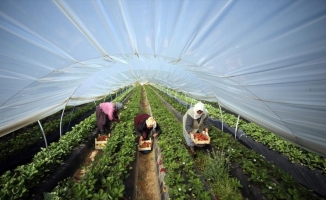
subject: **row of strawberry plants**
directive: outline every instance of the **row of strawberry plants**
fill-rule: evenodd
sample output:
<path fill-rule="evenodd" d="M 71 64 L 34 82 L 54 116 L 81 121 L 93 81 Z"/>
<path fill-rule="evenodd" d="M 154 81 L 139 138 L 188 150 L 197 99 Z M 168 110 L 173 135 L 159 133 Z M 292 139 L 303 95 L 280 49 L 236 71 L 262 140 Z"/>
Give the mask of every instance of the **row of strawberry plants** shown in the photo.
<path fill-rule="evenodd" d="M 195 160 L 196 165 L 199 169 L 204 179 L 207 183 L 213 192 L 218 198 L 216 199 L 230 199 L 235 200 L 239 199 L 240 200 L 244 199 L 241 194 L 240 189 L 242 186 L 239 180 L 231 176 L 230 176 L 229 172 L 231 167 L 230 163 L 226 161 L 227 158 L 223 150 L 215 150 L 215 148 L 212 152 L 198 151 Z"/>
<path fill-rule="evenodd" d="M 29 147 L 38 143 L 42 138 L 40 126 L 36 125 L 30 128 L 27 132 L 20 134 L 14 137 L 7 141 L 0 143 L 0 161 L 3 162 L 14 156 L 18 154 Z M 68 125 L 70 121 L 73 121 L 84 115 L 86 113 L 94 109 L 94 103 L 91 103 L 86 106 L 77 110 L 72 117 L 69 115 L 64 116 L 62 124 L 63 126 Z M 60 126 L 60 118 L 61 112 L 54 115 L 57 115 L 56 119 L 49 121 L 45 119 L 46 123 L 44 123 L 43 128 L 46 136 L 51 134 L 58 130 Z M 50 117 L 53 118 L 53 116 Z"/>
<path fill-rule="evenodd" d="M 41 130 L 37 122 L 32 124 L 34 125 L 30 125 L 27 131 L 19 134 L 13 137 L 7 141 L 0 142 L 0 162 L 3 162 L 14 156 L 18 154 L 29 147 L 38 143 L 42 139 Z M 64 127 L 68 125 L 81 117 L 90 111 L 95 110 L 95 106 L 93 102 L 80 106 L 79 105 L 74 112 L 64 116 L 62 122 L 62 126 Z M 45 122 L 43 126 L 44 131 L 46 136 L 59 131 L 60 125 L 61 116 L 62 112 L 60 111 L 52 115 L 41 120 Z M 108 98 L 112 99 L 117 93 L 121 93 L 123 91 L 118 91 L 114 94 L 110 94 Z M 69 106 L 65 109 L 65 113 L 74 109 L 73 107 Z M 129 92 L 133 88 L 129 88 L 129 89 L 125 91 L 125 94 Z M 95 103 L 97 106 L 100 102 L 100 100 Z"/>
<path fill-rule="evenodd" d="M 211 129 L 210 133 L 212 145 L 213 145 L 225 152 L 227 157 L 226 160 L 230 162 L 234 162 L 239 163 L 242 168 L 244 172 L 249 178 L 248 180 L 254 185 L 259 187 L 264 195 L 270 199 L 319 199 L 313 192 L 298 184 L 293 178 L 293 177 L 283 171 L 277 167 L 267 162 L 264 158 L 253 151 L 246 148 L 238 143 L 231 135 L 223 133 L 223 132 L 217 129 Z M 175 108 L 179 107 L 177 101 L 159 90 L 154 89 Z"/>
<path fill-rule="evenodd" d="M 306 188 L 297 182 L 290 174 L 285 172 L 278 167 L 266 161 L 264 157 L 256 153 L 255 151 L 247 149 L 247 148 L 239 144 L 239 142 L 230 135 L 226 134 L 219 130 L 214 129 L 214 132 L 210 132 L 214 137 L 212 144 L 226 152 L 227 160 L 230 162 L 238 163 L 243 170 L 244 174 L 248 176 L 248 181 L 253 185 L 259 187 L 263 195 L 264 195 L 269 199 L 294 199 L 292 200 L 301 199 L 310 199 L 312 200 L 319 199 L 317 195 L 311 190 Z"/>
<path fill-rule="evenodd" d="M 159 171 L 165 175 L 164 180 L 164 186 L 168 194 L 170 199 L 211 199 L 211 194 L 209 189 L 205 188 L 203 183 L 200 178 L 200 174 L 196 172 L 195 164 L 185 145 L 185 141 L 182 135 L 182 126 L 171 111 L 167 108 L 157 94 L 147 86 L 145 86 L 148 99 L 151 106 L 152 113 L 160 125 L 163 129 L 163 132 L 160 137 L 158 144 L 161 149 L 162 156 L 159 160 L 160 169 Z"/>
<path fill-rule="evenodd" d="M 0 196 L 1 199 L 19 199 L 24 198 L 30 195 L 29 191 L 38 184 L 41 180 L 52 172 L 56 167 L 60 165 L 63 160 L 70 154 L 73 149 L 82 143 L 88 138 L 89 134 L 95 127 L 96 121 L 95 114 L 93 114 L 84 120 L 73 128 L 63 136 L 62 136 L 58 142 L 53 142 L 47 149 L 43 148 L 34 157 L 32 162 L 28 164 L 19 166 L 15 169 L 6 171 L 0 178 L 1 193 Z"/>
<path fill-rule="evenodd" d="M 54 142 L 46 149 L 44 148 L 34 156 L 33 160 L 31 163 L 24 165 L 18 167 L 12 171 L 6 171 L 0 178 L 1 193 L 0 196 L 1 199 L 20 199 L 24 198 L 29 195 L 29 190 L 38 184 L 41 179 L 47 175 L 60 164 L 73 148 L 81 144 L 88 136 L 90 131 L 94 129 L 94 119 L 95 114 L 86 119 L 82 122 L 74 127 L 70 132 L 60 138 L 59 142 Z"/>
<path fill-rule="evenodd" d="M 238 126 L 238 129 L 243 129 L 246 135 L 263 144 L 272 150 L 279 152 L 288 157 L 289 160 L 293 163 L 298 163 L 305 166 L 309 167 L 311 169 L 315 169 L 319 170 L 324 174 L 326 174 L 326 158 L 322 157 L 318 155 L 307 151 L 287 141 L 259 126 L 253 123 L 252 122 L 248 123 L 240 118 Z M 223 121 L 233 128 L 236 128 L 237 122 L 237 117 L 231 114 L 222 111 Z M 198 100 L 188 97 L 172 90 L 167 90 L 171 95 L 176 97 L 190 104 L 194 104 L 198 102 Z M 221 114 L 219 109 L 211 105 L 207 101 L 207 108 L 212 118 L 221 120 Z M 161 86 L 159 90 L 162 90 Z"/>
<path fill-rule="evenodd" d="M 139 110 L 139 104 L 141 97 L 141 87 L 135 87 L 133 93 L 128 102 L 128 108 L 121 112 L 121 122 L 116 125 L 112 132 L 112 136 L 108 138 L 106 146 L 103 150 L 103 154 L 97 154 L 93 162 L 88 166 L 84 167 L 85 174 L 79 182 L 74 181 L 71 177 L 59 183 L 57 187 L 53 190 L 48 199 L 54 199 L 58 198 L 63 199 L 118 199 L 122 198 L 125 192 L 125 187 L 123 182 L 128 176 L 131 169 L 130 163 L 135 160 L 136 147 L 135 142 L 135 137 L 133 134 L 133 116 L 137 115 Z"/>
<path fill-rule="evenodd" d="M 226 163 L 219 167 L 215 166 L 216 162 L 209 162 L 219 159 L 217 158 L 212 160 L 209 154 L 202 154 L 194 160 L 192 158 L 186 150 L 184 137 L 183 137 L 181 124 L 177 120 L 175 116 L 164 105 L 163 107 L 161 101 L 155 92 L 148 88 L 147 90 L 150 95 L 151 107 L 156 106 L 154 110 L 160 118 L 156 117 L 158 120 L 166 122 L 165 126 L 168 127 L 167 131 L 170 131 L 171 135 L 164 135 L 165 137 L 160 138 L 159 145 L 162 146 L 162 152 L 164 156 L 163 164 L 167 165 L 166 168 L 169 169 L 169 173 L 168 179 L 164 181 L 169 183 L 170 179 L 175 180 L 175 176 L 180 179 L 180 176 L 172 173 L 180 174 L 178 167 L 184 170 L 191 171 L 190 183 L 186 184 L 186 188 L 191 189 L 188 193 L 189 196 L 195 199 L 202 199 L 204 198 L 211 199 L 207 196 L 202 197 L 201 193 L 204 184 L 198 179 L 198 175 L 204 176 L 206 183 L 208 183 L 209 189 L 217 199 L 242 199 L 241 191 L 237 188 L 241 187 L 241 186 L 239 181 L 229 176 L 228 171 L 220 171 L 227 167 Z M 180 104 L 174 104 L 173 106 L 178 109 L 184 109 L 184 106 L 180 106 Z M 171 172 L 170 165 L 178 169 Z M 174 146 L 177 145 L 179 152 L 174 151 Z M 153 105 L 152 100 L 160 102 Z M 196 170 L 195 166 L 197 166 L 200 171 Z M 187 169 L 183 168 L 186 163 Z M 163 114 L 161 113 L 169 113 L 169 115 Z M 167 164 L 166 163 L 167 161 L 172 162 Z M 201 172 L 197 175 L 195 172 Z M 172 191 L 178 193 L 181 191 Z M 159 110 L 156 108 L 162 108 Z M 181 142 L 184 145 L 180 145 Z M 184 160 L 186 156 L 187 160 Z M 203 162 L 199 161 L 203 159 Z M 211 171 L 211 174 L 207 173 Z M 180 162 L 175 162 L 177 160 Z"/>

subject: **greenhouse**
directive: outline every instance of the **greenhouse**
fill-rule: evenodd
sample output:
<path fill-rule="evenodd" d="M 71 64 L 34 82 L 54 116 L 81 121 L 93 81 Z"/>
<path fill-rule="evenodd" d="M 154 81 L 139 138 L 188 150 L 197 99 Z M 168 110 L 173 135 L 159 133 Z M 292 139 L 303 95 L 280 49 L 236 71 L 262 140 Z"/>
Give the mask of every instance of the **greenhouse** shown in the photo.
<path fill-rule="evenodd" d="M 326 199 L 326 3 L 321 0 L 284 0 L 280 1 L 262 0 L 36 0 L 28 1 L 2 0 L 0 4 L 0 163 L 0 199 L 53 199 L 182 200 L 231 200 Z M 151 133 L 144 136 L 138 129 L 138 122 Z M 102 113 L 105 118 L 107 129 L 103 131 L 100 126 Z M 190 120 L 193 133 L 186 128 Z"/>

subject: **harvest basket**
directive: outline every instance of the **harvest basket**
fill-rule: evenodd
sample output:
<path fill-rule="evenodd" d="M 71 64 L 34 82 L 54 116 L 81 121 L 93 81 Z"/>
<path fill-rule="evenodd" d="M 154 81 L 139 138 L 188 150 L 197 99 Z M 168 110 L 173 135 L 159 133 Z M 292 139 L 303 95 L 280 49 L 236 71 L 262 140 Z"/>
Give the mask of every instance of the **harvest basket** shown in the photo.
<path fill-rule="evenodd" d="M 138 151 L 142 151 L 151 150 L 152 146 L 152 142 L 151 138 L 148 140 L 144 140 L 139 143 L 138 147 Z"/>
<path fill-rule="evenodd" d="M 102 149 L 106 146 L 107 142 L 107 136 L 101 136 L 99 133 L 98 138 L 95 138 L 95 149 Z M 99 141 L 101 140 L 97 140 L 101 137 L 106 137 L 104 141 L 103 140 Z"/>
<path fill-rule="evenodd" d="M 204 133 L 197 133 L 193 135 L 195 136 L 190 138 L 192 139 L 192 141 L 196 144 L 210 144 L 210 137 Z M 208 140 L 201 140 L 197 138 L 199 137 L 195 137 L 197 136 L 195 135 L 202 136 L 204 135 L 207 139 Z"/>

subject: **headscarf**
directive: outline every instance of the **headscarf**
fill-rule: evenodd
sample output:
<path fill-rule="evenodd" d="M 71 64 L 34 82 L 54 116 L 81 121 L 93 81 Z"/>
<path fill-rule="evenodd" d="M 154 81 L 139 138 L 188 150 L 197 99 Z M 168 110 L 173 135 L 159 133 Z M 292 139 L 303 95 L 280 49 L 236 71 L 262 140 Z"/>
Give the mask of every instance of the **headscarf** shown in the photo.
<path fill-rule="evenodd" d="M 156 122 L 154 118 L 153 117 L 149 117 L 146 121 L 146 125 L 151 128 L 152 126 L 155 130 L 156 126 Z"/>
<path fill-rule="evenodd" d="M 115 107 L 117 110 L 121 110 L 124 106 L 122 103 L 118 102 L 115 103 Z"/>
<path fill-rule="evenodd" d="M 194 119 L 196 119 L 200 118 L 205 110 L 204 104 L 202 102 L 198 102 L 198 103 L 194 105 Z M 198 114 L 197 111 L 200 110 L 203 112 L 200 114 Z"/>

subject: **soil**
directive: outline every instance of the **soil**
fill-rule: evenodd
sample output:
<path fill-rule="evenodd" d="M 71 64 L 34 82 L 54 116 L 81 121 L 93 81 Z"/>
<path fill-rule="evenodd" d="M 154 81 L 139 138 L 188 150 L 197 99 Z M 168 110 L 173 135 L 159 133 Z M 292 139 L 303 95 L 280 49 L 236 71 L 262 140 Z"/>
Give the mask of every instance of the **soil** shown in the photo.
<path fill-rule="evenodd" d="M 140 200 L 147 200 L 160 199 L 159 196 L 160 194 L 158 190 L 158 176 L 156 173 L 155 165 L 156 165 L 154 156 L 155 156 L 154 152 L 152 150 L 150 153 L 146 154 L 139 153 L 139 161 L 138 172 L 137 199 Z M 143 96 L 141 104 L 142 111 L 145 113 L 151 114 L 150 108 L 147 99 L 147 95 L 146 95 L 143 90 Z"/>
<path fill-rule="evenodd" d="M 146 154 L 139 153 L 138 179 L 137 192 L 137 199 L 140 200 L 148 200 L 159 199 L 158 185 L 157 177 L 155 169 L 155 164 L 154 153 L 152 150 L 150 153 Z M 88 166 L 93 162 L 95 157 L 97 154 L 101 154 L 103 152 L 100 150 L 92 150 L 88 155 L 85 160 L 85 161 L 82 166 Z M 85 173 L 86 172 L 84 168 L 79 168 L 75 173 L 73 176 L 73 180 L 77 182 L 81 181 L 82 178 Z"/>
<path fill-rule="evenodd" d="M 85 161 L 82 166 L 88 166 L 93 162 L 95 157 L 97 154 L 101 154 L 103 152 L 100 150 L 92 150 L 88 155 L 85 160 Z M 84 174 L 85 174 L 86 170 L 83 168 L 79 168 L 75 173 L 73 176 L 73 180 L 77 182 L 79 182 Z"/>
<path fill-rule="evenodd" d="M 145 154 L 139 153 L 139 165 L 138 178 L 138 182 L 137 199 L 140 200 L 148 200 L 159 199 L 158 187 L 158 183 L 157 176 L 155 169 L 155 163 L 154 154 L 152 150 L 149 154 Z"/>

